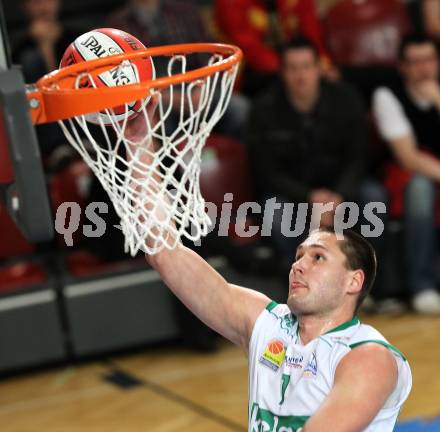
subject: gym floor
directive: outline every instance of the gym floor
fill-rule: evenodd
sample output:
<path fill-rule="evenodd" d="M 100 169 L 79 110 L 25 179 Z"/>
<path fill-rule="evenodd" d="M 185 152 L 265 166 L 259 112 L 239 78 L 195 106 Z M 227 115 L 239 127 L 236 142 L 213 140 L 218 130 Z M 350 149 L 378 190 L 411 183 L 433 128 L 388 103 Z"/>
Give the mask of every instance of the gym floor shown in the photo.
<path fill-rule="evenodd" d="M 247 359 L 241 351 L 226 341 L 222 341 L 218 352 L 214 354 L 196 354 L 181 348 L 170 346 L 150 349 L 134 353 L 115 356 L 110 358 L 7 378 L 0 381 L 0 422 L 2 432 L 69 431 L 122 431 L 126 432 L 146 430 L 166 432 L 190 430 L 196 432 L 246 431 L 247 421 Z M 440 379 L 438 372 L 440 352 L 440 318 L 431 318 L 408 314 L 397 317 L 377 316 L 361 316 L 363 321 L 376 327 L 407 356 L 413 370 L 413 390 L 401 413 L 397 432 L 422 431 L 440 431 L 440 422 L 435 420 L 436 416 L 440 417 Z"/>

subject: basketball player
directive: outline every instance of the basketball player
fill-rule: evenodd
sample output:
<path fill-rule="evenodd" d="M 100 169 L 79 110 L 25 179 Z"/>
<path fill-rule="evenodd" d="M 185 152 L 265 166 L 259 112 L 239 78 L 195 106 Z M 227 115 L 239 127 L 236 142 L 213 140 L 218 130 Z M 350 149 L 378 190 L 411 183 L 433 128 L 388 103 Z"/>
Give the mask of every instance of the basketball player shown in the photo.
<path fill-rule="evenodd" d="M 195 314 L 210 327 L 244 349 L 249 354 L 249 431 L 286 431 L 321 432 L 325 430 L 338 432 L 351 431 L 385 432 L 393 430 L 400 409 L 411 389 L 411 372 L 407 361 L 399 351 L 388 343 L 377 330 L 361 323 L 355 314 L 374 281 L 376 270 L 376 258 L 373 248 L 363 237 L 346 229 L 343 240 L 338 240 L 332 227 L 323 227 L 313 232 L 298 248 L 290 271 L 287 305 L 277 304 L 261 293 L 229 283 L 195 252 L 181 245 L 172 250 L 165 249 L 155 255 L 147 257 L 148 262 L 159 272 L 164 281 L 177 297 Z M 129 128 L 128 132 L 132 140 L 141 129 Z"/>

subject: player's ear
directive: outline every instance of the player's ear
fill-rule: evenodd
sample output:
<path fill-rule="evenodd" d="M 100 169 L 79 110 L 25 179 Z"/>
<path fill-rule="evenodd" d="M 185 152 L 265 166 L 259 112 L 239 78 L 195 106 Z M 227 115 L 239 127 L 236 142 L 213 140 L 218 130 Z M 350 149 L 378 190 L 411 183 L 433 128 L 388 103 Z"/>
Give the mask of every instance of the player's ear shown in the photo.
<path fill-rule="evenodd" d="M 349 277 L 348 282 L 348 292 L 352 294 L 354 294 L 359 293 L 362 289 L 365 278 L 365 274 L 364 274 L 363 270 L 359 269 L 358 270 L 354 270 L 350 271 L 348 277 Z"/>

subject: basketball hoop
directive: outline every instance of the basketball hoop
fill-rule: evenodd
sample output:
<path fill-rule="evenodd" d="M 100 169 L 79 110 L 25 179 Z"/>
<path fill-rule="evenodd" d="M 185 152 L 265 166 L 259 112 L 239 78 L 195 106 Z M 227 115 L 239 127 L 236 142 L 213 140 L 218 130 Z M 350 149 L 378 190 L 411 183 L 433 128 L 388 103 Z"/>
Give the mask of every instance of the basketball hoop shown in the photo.
<path fill-rule="evenodd" d="M 33 124 L 58 121 L 69 143 L 78 151 L 97 177 L 108 194 L 121 221 L 121 228 L 125 237 L 125 248 L 134 256 L 140 249 L 152 255 L 165 248 L 174 249 L 182 236 L 194 241 L 207 234 L 210 220 L 205 210 L 205 202 L 200 192 L 199 183 L 201 151 L 212 129 L 222 116 L 229 102 L 242 53 L 238 47 L 220 44 L 183 44 L 151 48 L 75 64 L 48 74 L 28 89 L 27 95 Z M 135 67 L 132 61 L 149 58 L 167 63 L 167 74 L 145 82 L 111 87 L 96 86 L 94 82 L 101 74 Z M 133 101 L 143 101 L 137 115 L 144 124 L 141 137 L 133 135 L 130 129 L 132 113 L 129 109 Z M 125 115 L 106 126 L 98 114 L 94 125 L 87 121 L 90 113 L 103 113 L 108 118 L 116 118 L 113 108 L 125 106 Z M 191 59 L 194 55 L 207 57 L 206 66 L 190 70 Z M 83 88 L 84 80 L 92 84 Z"/>

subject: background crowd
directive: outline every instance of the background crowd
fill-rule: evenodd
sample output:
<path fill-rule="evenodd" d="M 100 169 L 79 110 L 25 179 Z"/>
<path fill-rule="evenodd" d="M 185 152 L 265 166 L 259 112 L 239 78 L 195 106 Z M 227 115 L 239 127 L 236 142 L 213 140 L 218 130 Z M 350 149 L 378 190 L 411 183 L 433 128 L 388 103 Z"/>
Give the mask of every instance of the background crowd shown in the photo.
<path fill-rule="evenodd" d="M 127 31 L 149 46 L 183 43 L 215 41 L 237 44 L 244 51 L 244 60 L 230 107 L 215 133 L 244 149 L 249 167 L 252 193 L 260 203 L 272 202 L 274 214 L 273 236 L 242 241 L 232 237 L 220 238 L 213 233 L 202 245 L 202 254 L 223 253 L 241 270 L 272 273 L 287 280 L 287 271 L 301 237 L 287 237 L 281 232 L 283 224 L 295 223 L 295 209 L 289 221 L 283 219 L 285 204 L 318 203 L 333 203 L 332 209 L 324 216 L 323 223 L 332 222 L 336 205 L 345 201 L 354 201 L 363 206 L 372 201 L 386 204 L 387 214 L 378 214 L 385 226 L 384 234 L 372 240 L 379 258 L 379 273 L 368 310 L 380 313 L 397 313 L 409 308 L 420 314 L 440 314 L 440 295 L 438 291 L 438 183 L 440 179 L 440 95 L 438 43 L 440 39 L 440 0 L 403 1 L 398 0 L 214 0 L 207 2 L 184 0 L 130 0 L 109 2 L 107 11 L 85 16 L 79 5 L 77 15 L 69 0 L 21 0 L 21 15 L 9 16 L 13 63 L 21 65 L 27 82 L 33 82 L 56 67 L 66 47 L 81 33 L 97 27 L 112 27 Z M 38 127 L 39 141 L 48 179 L 65 175 L 77 161 L 56 124 Z M 122 260 L 121 238 L 116 230 L 101 241 L 78 239 L 75 247 L 87 249 L 102 261 Z M 93 183 L 82 188 L 84 202 L 96 200 L 100 193 Z M 257 252 L 263 246 L 271 248 L 270 260 Z M 245 170 L 233 173 L 241 183 Z M 42 248 L 61 247 L 59 242 Z"/>

